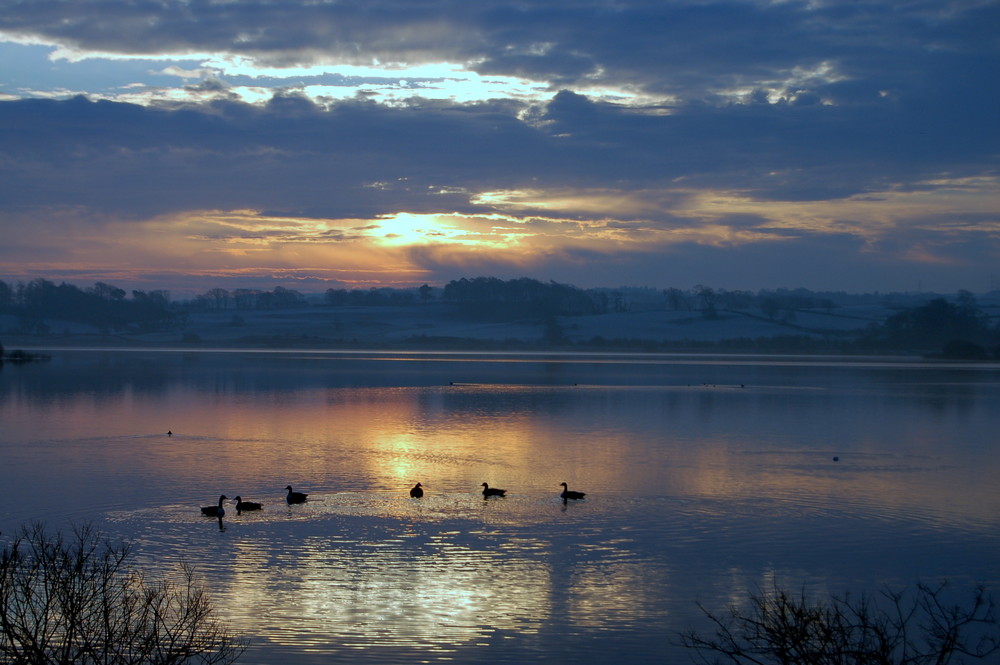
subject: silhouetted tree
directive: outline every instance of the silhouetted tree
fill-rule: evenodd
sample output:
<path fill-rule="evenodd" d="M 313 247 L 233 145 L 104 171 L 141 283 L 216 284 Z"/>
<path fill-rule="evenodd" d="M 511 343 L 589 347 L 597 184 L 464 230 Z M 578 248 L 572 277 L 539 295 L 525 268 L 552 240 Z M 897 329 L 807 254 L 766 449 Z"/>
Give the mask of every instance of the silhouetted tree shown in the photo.
<path fill-rule="evenodd" d="M 716 306 L 717 298 L 717 294 L 713 288 L 699 284 L 694 287 L 695 293 L 701 302 L 701 309 L 702 313 L 705 318 L 716 318 L 717 314 Z"/>
<path fill-rule="evenodd" d="M 365 292 L 363 292 L 362 303 L 369 306 L 374 306 L 383 305 L 387 303 L 389 299 L 385 290 L 372 287 Z"/>
<path fill-rule="evenodd" d="M 204 295 L 205 300 L 210 303 L 212 308 L 219 310 L 228 308 L 231 297 L 229 291 L 223 288 L 213 288 L 206 292 Z"/>
<path fill-rule="evenodd" d="M 390 290 L 389 295 L 389 299 L 391 304 L 399 306 L 403 306 L 412 305 L 417 297 L 414 292 L 410 290 L 396 290 Z"/>
<path fill-rule="evenodd" d="M 349 297 L 348 291 L 344 289 L 336 289 L 330 288 L 325 291 L 324 296 L 324 303 L 333 306 L 341 306 L 347 304 Z"/>
<path fill-rule="evenodd" d="M 956 299 L 956 306 L 962 311 L 967 313 L 974 314 L 978 312 L 978 304 L 974 295 L 966 289 L 960 289 L 957 294 Z"/>
<path fill-rule="evenodd" d="M 360 304 L 359 302 L 355 302 L 353 294 L 357 291 L 354 289 L 350 290 L 344 289 L 330 289 L 325 294 L 324 300 L 329 304 L 337 306 Z"/>
<path fill-rule="evenodd" d="M 616 290 L 611 293 L 610 296 L 612 311 L 618 313 L 622 313 L 628 311 L 628 304 L 624 293 Z"/>
<path fill-rule="evenodd" d="M 254 308 L 256 304 L 256 297 L 257 291 L 252 289 L 242 288 L 233 291 L 231 295 L 235 306 L 238 309 L 250 310 Z"/>
<path fill-rule="evenodd" d="M 942 298 L 936 298 L 922 306 L 906 309 L 887 318 L 882 331 L 888 342 L 896 345 L 923 348 L 940 348 L 949 341 L 960 340 L 979 342 L 990 337 L 990 332 L 986 317 L 972 304 L 967 301 L 962 304 L 953 304 Z"/>
<path fill-rule="evenodd" d="M 88 292 L 103 300 L 119 302 L 124 299 L 126 295 L 125 290 L 102 282 L 97 282 Z"/>
<path fill-rule="evenodd" d="M 470 280 L 466 278 L 448 283 L 444 288 L 444 299 L 456 303 L 464 313 L 498 319 L 517 317 L 543 318 L 548 316 L 589 314 L 599 312 L 599 307 L 586 292 L 574 287 L 553 282 L 546 284 L 534 279 L 524 278 L 504 281 L 494 277 L 479 277 Z"/>
<path fill-rule="evenodd" d="M 602 290 L 593 290 L 589 292 L 591 302 L 592 302 L 595 314 L 606 314 L 609 310 L 609 304 L 610 300 L 608 294 Z"/>
<path fill-rule="evenodd" d="M 300 306 L 304 304 L 305 300 L 303 296 L 300 292 L 280 286 L 276 286 L 271 293 L 271 302 L 270 306 L 273 308 L 288 308 Z"/>
<path fill-rule="evenodd" d="M 761 301 L 760 306 L 762 312 L 766 315 L 769 320 L 774 320 L 780 310 L 780 303 L 774 298 L 766 298 Z"/>
<path fill-rule="evenodd" d="M 159 330 L 170 326 L 176 316 L 169 310 L 170 300 L 169 290 L 155 290 L 147 292 L 139 290 L 132 290 L 132 317 L 138 324 L 140 328 L 148 330 Z"/>
<path fill-rule="evenodd" d="M 126 299 L 124 290 L 102 282 L 95 283 L 94 287 L 83 290 L 73 285 L 65 283 L 58 284 L 39 278 L 26 283 L 18 283 L 7 310 L 19 315 L 22 330 L 28 333 L 40 334 L 49 328 L 43 319 L 55 319 L 90 324 L 102 330 L 122 330 L 134 325 L 147 329 L 160 329 L 174 324 L 176 316 L 169 308 L 169 292 L 161 290 L 146 292 L 134 291 L 132 300 Z"/>
<path fill-rule="evenodd" d="M 664 293 L 666 295 L 669 306 L 673 311 L 690 310 L 690 305 L 687 297 L 684 292 L 676 288 L 672 287 L 665 290 Z"/>

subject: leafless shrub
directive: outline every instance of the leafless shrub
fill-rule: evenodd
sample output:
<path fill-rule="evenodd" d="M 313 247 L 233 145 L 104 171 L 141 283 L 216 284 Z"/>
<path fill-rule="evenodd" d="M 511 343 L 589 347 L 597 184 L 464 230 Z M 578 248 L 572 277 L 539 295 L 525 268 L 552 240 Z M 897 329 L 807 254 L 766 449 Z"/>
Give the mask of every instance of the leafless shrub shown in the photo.
<path fill-rule="evenodd" d="M 24 527 L 0 553 L 0 663 L 14 665 L 98 665 L 177 665 L 191 663 L 218 664 L 233 663 L 244 651 L 247 643 L 231 634 L 215 616 L 213 607 L 191 569 L 184 566 L 180 581 L 152 580 L 129 566 L 130 546 L 103 539 L 91 526 L 75 527 L 71 536 L 47 532 L 41 524 Z"/>
<path fill-rule="evenodd" d="M 911 592 L 897 592 L 885 589 L 874 596 L 832 596 L 826 601 L 811 601 L 802 592 L 797 598 L 778 588 L 768 593 L 758 589 L 750 594 L 748 608 L 733 607 L 720 616 L 698 605 L 715 626 L 712 636 L 690 631 L 680 634 L 680 644 L 697 652 L 692 657 L 694 662 L 717 665 L 939 665 L 980 662 L 1000 652 L 1000 628 L 996 603 L 983 586 L 977 586 L 963 603 L 953 605 L 946 597 L 946 583 L 935 586 L 920 584 Z"/>

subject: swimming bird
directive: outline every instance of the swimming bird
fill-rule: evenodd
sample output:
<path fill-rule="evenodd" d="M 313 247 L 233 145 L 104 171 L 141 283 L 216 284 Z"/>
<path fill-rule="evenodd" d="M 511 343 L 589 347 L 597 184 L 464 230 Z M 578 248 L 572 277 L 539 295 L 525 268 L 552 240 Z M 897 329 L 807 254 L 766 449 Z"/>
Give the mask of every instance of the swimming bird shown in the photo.
<path fill-rule="evenodd" d="M 218 506 L 212 506 L 202 507 L 201 511 L 203 515 L 222 518 L 225 514 L 225 511 L 223 507 L 223 502 L 229 499 L 225 495 L 221 495 L 218 502 Z"/>
<path fill-rule="evenodd" d="M 566 481 L 559 484 L 564 488 L 560 496 L 563 500 L 570 499 L 583 499 L 586 493 L 582 492 L 574 491 L 569 490 Z"/>
<path fill-rule="evenodd" d="M 247 511 L 262 510 L 262 504 L 257 502 L 243 502 L 241 496 L 235 496 L 237 514 L 243 511 Z"/>
<path fill-rule="evenodd" d="M 306 502 L 307 498 L 307 493 L 294 492 L 291 485 L 285 487 L 288 492 L 286 498 L 287 504 L 298 504 Z"/>
<path fill-rule="evenodd" d="M 414 487 L 410 489 L 410 497 L 415 498 L 421 498 L 425 494 L 420 482 L 418 482 Z"/>
<path fill-rule="evenodd" d="M 501 497 L 505 496 L 506 489 L 490 488 L 486 482 L 482 483 L 484 497 L 496 496 Z"/>

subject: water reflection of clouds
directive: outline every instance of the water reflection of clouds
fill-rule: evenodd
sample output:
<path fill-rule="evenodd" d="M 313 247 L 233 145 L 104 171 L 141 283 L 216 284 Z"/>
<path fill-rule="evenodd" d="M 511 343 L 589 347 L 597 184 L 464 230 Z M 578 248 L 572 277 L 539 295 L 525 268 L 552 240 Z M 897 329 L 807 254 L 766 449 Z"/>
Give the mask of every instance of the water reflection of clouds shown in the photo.
<path fill-rule="evenodd" d="M 140 389 L 124 363 L 109 368 L 115 380 L 82 378 L 44 400 L 43 374 L 6 373 L 5 381 L 24 376 L 0 403 L 5 524 L 21 517 L 104 515 L 115 533 L 137 541 L 143 563 L 160 572 L 186 560 L 203 575 L 224 615 L 266 648 L 246 654 L 247 663 L 336 660 L 400 662 L 398 658 L 478 662 L 496 652 L 517 663 L 511 643 L 533 657 L 532 644 L 612 662 L 618 652 L 654 653 L 630 639 L 661 639 L 663 626 L 680 629 L 694 612 L 694 599 L 737 602 L 756 583 L 843 589 L 946 571 L 961 580 L 996 577 L 997 473 L 995 382 L 926 375 L 833 365 L 824 369 L 712 364 L 606 365 L 503 363 L 451 364 L 430 378 L 412 371 L 400 378 L 399 363 L 385 362 L 375 380 L 348 362 L 330 377 L 330 362 L 289 367 L 284 357 L 263 368 L 235 355 L 221 368 L 205 354 L 197 367 L 161 368 L 166 390 Z M 260 514 L 226 514 L 224 532 L 198 511 L 222 493 L 265 503 Z M 561 480 L 589 495 L 564 507 L 558 498 Z M 282 488 L 287 484 L 311 494 L 305 505 L 287 506 Z M 482 481 L 511 491 L 503 500 L 483 500 Z M 406 494 L 417 480 L 429 489 L 421 501 Z M 462 373 L 482 384 L 450 386 Z M 275 656 L 266 645 L 295 654 L 294 660 Z M 602 636 L 612 636 L 606 651 L 594 655 Z"/>
<path fill-rule="evenodd" d="M 517 556 L 476 543 L 460 542 L 470 536 L 444 532 L 433 534 L 383 534 L 379 541 L 334 540 L 316 535 L 297 542 L 292 558 L 272 553 L 255 557 L 241 556 L 227 587 L 221 590 L 226 606 L 242 608 L 233 618 L 235 628 L 251 630 L 270 641 L 305 648 L 332 650 L 396 645 L 437 651 L 473 642 L 496 630 L 530 630 L 550 614 L 548 565 L 532 557 Z M 258 566 L 258 560 L 277 558 L 284 565 Z M 255 619 L 263 614 L 268 618 L 265 626 Z M 278 543 L 269 542 L 267 548 L 280 547 Z"/>
<path fill-rule="evenodd" d="M 604 562 L 598 560 L 576 566 L 567 591 L 567 611 L 572 623 L 582 628 L 612 630 L 617 623 L 628 627 L 664 619 L 667 612 L 663 597 L 670 592 L 670 582 L 667 567 L 640 561 L 618 562 Z"/>
<path fill-rule="evenodd" d="M 532 634 L 568 621 L 575 631 L 601 630 L 656 621 L 663 617 L 662 596 L 667 576 L 662 564 L 635 555 L 632 541 L 607 539 L 600 548 L 574 553 L 565 533 L 546 532 L 540 537 L 516 530 L 485 528 L 423 529 L 393 521 L 378 523 L 350 520 L 329 525 L 344 531 L 335 535 L 304 534 L 292 545 L 274 540 L 239 542 L 231 573 L 214 596 L 227 608 L 235 629 L 250 631 L 273 644 L 330 653 L 342 650 L 402 647 L 440 654 L 480 643 L 499 633 Z"/>
<path fill-rule="evenodd" d="M 182 561 L 193 562 L 211 586 L 212 597 L 234 629 L 270 644 L 319 654 L 354 649 L 406 648 L 444 655 L 507 634 L 527 635 L 548 630 L 592 631 L 634 627 L 663 619 L 662 596 L 669 582 L 664 558 L 649 553 L 644 537 L 627 524 L 607 523 L 608 515 L 587 517 L 585 502 L 564 514 L 560 503 L 541 497 L 518 497 L 513 500 L 485 501 L 476 494 L 443 495 L 422 502 L 383 493 L 347 493 L 328 494 L 301 506 L 266 505 L 262 512 L 238 516 L 231 510 L 226 517 L 227 531 L 222 534 L 187 505 L 177 505 L 116 512 L 108 516 L 126 529 L 141 530 L 141 557 L 150 557 L 162 571 Z M 613 514 L 643 509 L 628 503 L 611 507 Z"/>
<path fill-rule="evenodd" d="M 428 488 L 428 497 L 473 492 L 484 480 L 518 494 L 556 493 L 558 481 L 597 494 L 651 493 L 655 495 L 730 498 L 769 496 L 794 503 L 863 504 L 876 515 L 898 510 L 953 513 L 957 507 L 975 520 L 989 520 L 1000 504 L 991 484 L 976 481 L 973 476 L 997 467 L 996 455 L 986 443 L 994 416 L 980 405 L 972 414 L 925 412 L 920 398 L 898 394 L 879 398 L 836 391 L 790 391 L 730 390 L 714 393 L 708 412 L 701 391 L 648 390 L 635 388 L 491 386 L 306 389 L 287 393 L 278 401 L 268 392 L 241 394 L 238 399 L 213 399 L 198 391 L 171 392 L 166 400 L 151 400 L 129 393 L 97 410 L 86 395 L 58 405 L 31 405 L 30 418 L 9 418 L 8 437 L 27 440 L 71 437 L 47 471 L 72 462 L 75 473 L 93 468 L 94 478 L 119 473 L 148 480 L 156 501 L 170 501 L 166 490 L 204 498 L 222 492 L 279 501 L 274 493 L 288 483 L 317 494 L 348 490 L 404 493 L 418 480 Z M 957 461 L 949 457 L 957 436 L 964 447 Z M 29 461 L 36 452 L 18 449 L 10 456 Z M 172 438 L 148 433 L 153 428 L 176 431 Z M 169 487 L 157 487 L 157 477 L 169 479 Z M 17 401 L 3 406 L 17 410 Z"/>

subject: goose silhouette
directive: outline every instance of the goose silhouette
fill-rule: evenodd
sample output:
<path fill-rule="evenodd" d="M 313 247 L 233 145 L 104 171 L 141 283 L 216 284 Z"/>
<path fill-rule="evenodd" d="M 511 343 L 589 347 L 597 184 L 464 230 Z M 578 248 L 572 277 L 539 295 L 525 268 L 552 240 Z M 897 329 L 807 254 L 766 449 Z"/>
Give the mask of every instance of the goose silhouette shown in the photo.
<path fill-rule="evenodd" d="M 409 493 L 411 498 L 420 498 L 424 495 L 424 491 L 422 487 L 421 483 L 418 482 L 414 487 L 410 489 Z"/>
<path fill-rule="evenodd" d="M 564 488 L 560 496 L 563 500 L 572 499 L 576 500 L 579 499 L 583 499 L 586 493 L 582 492 L 574 491 L 569 490 L 567 483 L 563 482 L 559 484 Z"/>
<path fill-rule="evenodd" d="M 262 510 L 262 504 L 257 502 L 243 502 L 241 496 L 237 495 L 235 498 L 236 504 L 236 509 L 238 514 L 244 511 Z"/>
<path fill-rule="evenodd" d="M 286 498 L 287 504 L 298 504 L 306 502 L 308 494 L 306 493 L 297 492 L 293 491 L 292 486 L 288 485 L 286 488 L 288 492 Z"/>
<path fill-rule="evenodd" d="M 507 490 L 503 489 L 494 488 L 490 488 L 486 482 L 482 483 L 483 491 L 484 498 L 492 496 L 503 497 Z"/>
<path fill-rule="evenodd" d="M 202 507 L 201 511 L 203 515 L 222 518 L 225 514 L 223 506 L 224 501 L 228 500 L 227 496 L 221 494 L 217 506 L 212 506 Z"/>

